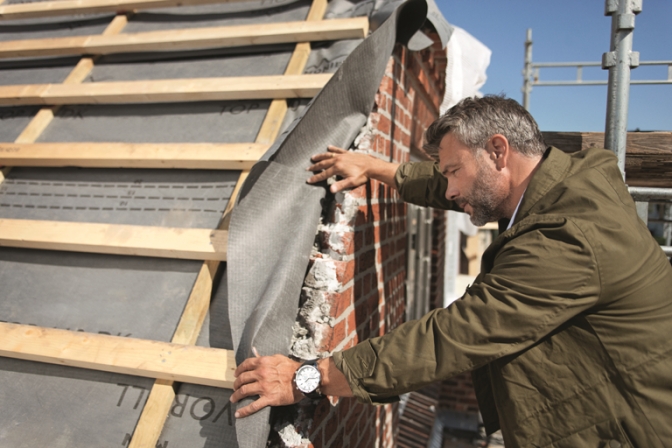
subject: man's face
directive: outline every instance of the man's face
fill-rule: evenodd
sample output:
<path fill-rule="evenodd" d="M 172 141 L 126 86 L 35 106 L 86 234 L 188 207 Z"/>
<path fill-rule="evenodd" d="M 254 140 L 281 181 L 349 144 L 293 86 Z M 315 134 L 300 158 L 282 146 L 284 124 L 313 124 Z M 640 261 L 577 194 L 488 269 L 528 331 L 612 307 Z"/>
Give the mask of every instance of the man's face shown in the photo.
<path fill-rule="evenodd" d="M 461 143 L 456 137 L 449 133 L 442 139 L 439 150 L 440 168 L 448 181 L 448 187 L 446 193 L 446 198 L 455 202 L 469 215 L 473 225 L 480 226 L 505 216 L 503 209 L 505 200 L 508 195 L 507 185 L 501 173 L 497 170 L 494 162 L 489 158 L 487 150 L 478 150 L 475 154 L 466 146 Z"/>

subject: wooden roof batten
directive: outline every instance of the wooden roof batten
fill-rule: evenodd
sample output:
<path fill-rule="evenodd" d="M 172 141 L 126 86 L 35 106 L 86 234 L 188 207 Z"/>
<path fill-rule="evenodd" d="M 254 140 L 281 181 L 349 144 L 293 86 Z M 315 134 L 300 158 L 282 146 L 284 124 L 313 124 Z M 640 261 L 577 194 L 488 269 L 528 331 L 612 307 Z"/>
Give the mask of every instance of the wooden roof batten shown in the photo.
<path fill-rule="evenodd" d="M 120 53 L 203 49 L 316 41 L 350 39 L 362 39 L 368 34 L 368 19 L 363 17 L 325 20 L 273 23 L 266 24 L 262 27 L 255 25 L 245 25 L 221 27 L 198 28 L 118 34 L 119 35 L 97 35 L 9 41 L 4 41 L 0 47 L 0 58 L 81 55 L 100 55 Z"/>
<path fill-rule="evenodd" d="M 65 167 L 70 166 L 96 168 L 140 168 L 163 169 L 201 169 L 246 170 L 251 168 L 268 149 L 269 145 L 254 143 L 237 143 L 225 144 L 203 143 L 120 143 L 108 142 L 104 143 L 92 142 L 62 143 L 0 143 L 0 165 L 35 167 Z"/>
<path fill-rule="evenodd" d="M 120 13 L 157 8 L 204 5 L 222 3 L 248 2 L 252 0 L 58 0 L 8 5 L 0 6 L 0 21 L 32 18 L 103 13 Z"/>
<path fill-rule="evenodd" d="M 0 219 L 0 247 L 11 247 L 35 249 L 69 251 L 106 254 L 201 260 L 212 260 L 225 261 L 228 232 L 224 230 L 215 230 L 199 228 L 171 228 L 165 227 L 54 221 L 15 219 Z"/>
<path fill-rule="evenodd" d="M 241 77 L 174 79 L 86 83 L 80 84 L 36 84 L 0 86 L 0 105 L 24 106 L 29 105 L 60 105 L 177 102 L 227 100 L 283 99 L 290 98 L 311 98 L 317 94 L 330 78 L 332 74 L 309 74 L 305 75 L 288 75 Z"/>
<path fill-rule="evenodd" d="M 0 323 L 0 355 L 13 358 L 110 372 L 171 380 L 217 387 L 232 388 L 234 379 L 235 361 L 233 351 L 205 347 L 74 331 L 8 323 Z"/>

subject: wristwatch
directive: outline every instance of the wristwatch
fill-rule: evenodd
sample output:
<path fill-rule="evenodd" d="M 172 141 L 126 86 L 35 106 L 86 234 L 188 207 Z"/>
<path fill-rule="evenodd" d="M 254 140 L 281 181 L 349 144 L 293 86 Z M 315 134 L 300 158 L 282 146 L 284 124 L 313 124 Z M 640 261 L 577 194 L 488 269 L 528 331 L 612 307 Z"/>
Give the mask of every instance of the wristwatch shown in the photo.
<path fill-rule="evenodd" d="M 319 370 L 317 367 L 317 360 L 305 361 L 300 368 L 295 372 L 294 381 L 298 390 L 303 393 L 307 397 L 313 399 L 319 399 L 325 397 L 319 390 L 321 379 L 321 375 Z"/>

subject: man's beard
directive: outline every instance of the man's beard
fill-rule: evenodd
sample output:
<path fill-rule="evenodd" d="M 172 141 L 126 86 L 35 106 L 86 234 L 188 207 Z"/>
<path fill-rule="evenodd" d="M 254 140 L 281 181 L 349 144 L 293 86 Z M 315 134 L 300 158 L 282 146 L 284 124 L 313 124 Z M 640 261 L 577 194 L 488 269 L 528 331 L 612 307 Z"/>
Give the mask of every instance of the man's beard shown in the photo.
<path fill-rule="evenodd" d="M 464 200 L 472 207 L 472 213 L 469 220 L 476 226 L 481 226 L 489 222 L 497 220 L 503 216 L 502 208 L 506 197 L 506 193 L 503 189 L 500 183 L 500 179 L 495 170 L 486 165 L 485 161 L 480 159 L 484 156 L 479 154 L 478 159 L 478 170 L 476 175 L 476 179 L 469 194 L 464 196 Z"/>

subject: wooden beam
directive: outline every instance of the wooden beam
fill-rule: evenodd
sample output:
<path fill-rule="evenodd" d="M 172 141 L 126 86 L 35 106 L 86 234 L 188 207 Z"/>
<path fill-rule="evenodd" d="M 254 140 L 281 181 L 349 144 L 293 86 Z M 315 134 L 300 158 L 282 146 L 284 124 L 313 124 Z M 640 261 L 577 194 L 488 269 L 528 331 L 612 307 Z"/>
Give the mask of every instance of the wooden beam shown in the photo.
<path fill-rule="evenodd" d="M 181 102 L 220 100 L 239 100 L 289 98 L 311 98 L 317 94 L 330 78 L 332 74 L 308 74 L 310 75 L 206 78 L 85 83 L 81 84 L 39 84 L 0 86 L 0 105 L 53 105 L 76 104 Z"/>
<path fill-rule="evenodd" d="M 6 323 L 0 323 L 0 356 L 13 358 L 131 375 L 190 383 L 223 388 L 232 388 L 234 379 L 235 363 L 234 353 L 228 350 L 114 336 Z"/>
<path fill-rule="evenodd" d="M 368 31 L 368 19 L 363 17 L 354 18 L 265 24 L 264 26 L 254 25 L 202 28 L 107 35 L 78 36 L 58 38 L 5 41 L 0 47 L 0 58 L 76 55 L 92 54 L 97 55 L 125 52 L 137 52 L 186 50 L 286 43 L 365 38 Z"/>
<path fill-rule="evenodd" d="M 109 254 L 204 260 L 225 260 L 228 232 L 221 230 L 178 228 L 73 222 L 8 219 L 0 219 L 0 247 L 16 247 L 36 249 L 72 251 Z"/>
<path fill-rule="evenodd" d="M 672 132 L 629 132 L 627 136 L 625 168 L 626 176 L 626 183 L 631 186 L 672 188 Z M 588 148 L 600 148 L 604 146 L 604 133 L 592 132 L 588 133 L 568 132 L 543 132 L 544 138 L 548 145 L 556 146 L 566 152 L 574 152 Z"/>
<path fill-rule="evenodd" d="M 247 0 L 56 0 L 31 3 L 16 4 L 0 6 L 0 20 L 8 20 L 69 15 L 93 14 L 115 12 L 115 13 L 158 8 L 199 5 L 208 4 L 241 2 Z"/>
<path fill-rule="evenodd" d="M 72 166 L 81 167 L 108 168 L 212 169 L 241 170 L 249 169 L 268 149 L 269 145 L 250 143 L 217 144 L 199 143 L 95 143 L 4 143 L 0 142 L 0 165 L 15 166 L 54 167 Z"/>
<path fill-rule="evenodd" d="M 192 290 L 186 306 L 171 342 L 178 344 L 195 345 L 209 307 L 212 293 L 212 283 L 219 263 L 209 261 L 203 263 Z M 128 448 L 154 447 L 160 435 L 169 411 L 174 401 L 175 396 L 174 381 L 157 379 L 153 385 L 137 424 Z"/>

